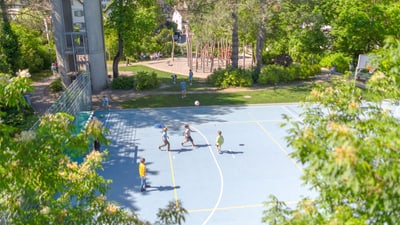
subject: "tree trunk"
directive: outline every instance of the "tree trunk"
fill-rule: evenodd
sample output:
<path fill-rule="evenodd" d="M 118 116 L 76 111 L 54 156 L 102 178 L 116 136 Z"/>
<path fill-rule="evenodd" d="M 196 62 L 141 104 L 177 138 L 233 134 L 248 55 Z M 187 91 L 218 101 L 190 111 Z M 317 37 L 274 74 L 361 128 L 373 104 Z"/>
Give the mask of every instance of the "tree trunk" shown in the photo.
<path fill-rule="evenodd" d="M 256 70 L 258 74 L 260 73 L 262 66 L 262 53 L 264 48 L 264 44 L 266 33 L 266 23 L 267 17 L 265 7 L 267 7 L 268 1 L 264 0 L 259 0 L 260 2 L 261 10 L 261 14 L 258 28 L 256 44 Z"/>
<path fill-rule="evenodd" d="M 237 69 L 238 67 L 239 50 L 239 46 L 238 27 L 238 22 L 237 7 L 236 5 L 232 13 L 233 22 L 232 33 L 232 44 L 231 67 L 233 69 Z"/>
<path fill-rule="evenodd" d="M 214 58 L 215 44 L 216 43 L 212 42 L 211 47 L 211 54 L 210 58 L 211 56 L 211 61 L 210 72 L 213 72 L 214 66 Z"/>
<path fill-rule="evenodd" d="M 245 60 L 246 56 L 246 46 L 243 42 L 243 67 L 245 70 L 246 66 Z"/>
<path fill-rule="evenodd" d="M 256 47 L 256 66 L 258 70 L 259 72 L 262 66 L 262 53 L 264 46 L 264 42 L 266 33 L 265 26 L 265 16 L 263 16 L 260 22 L 259 28 L 258 29 Z"/>
<path fill-rule="evenodd" d="M 198 61 L 199 55 L 198 50 L 199 52 L 199 44 L 197 40 L 196 41 L 196 54 L 195 52 L 196 57 L 195 55 L 196 61 L 195 60 L 196 64 L 196 72 L 199 68 Z"/>
<path fill-rule="evenodd" d="M 172 32 L 172 45 L 171 56 L 172 64 L 174 61 L 174 51 L 175 45 L 174 36 L 174 32 Z"/>
<path fill-rule="evenodd" d="M 118 50 L 116 55 L 113 60 L 113 78 L 117 78 L 119 75 L 119 70 L 118 65 L 120 60 L 121 60 L 123 53 L 123 42 L 122 38 L 120 34 L 118 34 Z"/>

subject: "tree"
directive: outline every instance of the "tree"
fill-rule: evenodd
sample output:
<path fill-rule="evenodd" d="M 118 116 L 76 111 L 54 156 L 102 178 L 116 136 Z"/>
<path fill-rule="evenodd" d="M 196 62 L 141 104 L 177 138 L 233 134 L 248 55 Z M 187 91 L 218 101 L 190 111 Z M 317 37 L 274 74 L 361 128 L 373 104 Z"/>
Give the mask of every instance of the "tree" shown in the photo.
<path fill-rule="evenodd" d="M 99 176 L 96 171 L 103 168 L 101 164 L 108 152 L 88 151 L 93 140 L 97 139 L 103 143 L 108 143 L 103 135 L 105 131 L 101 123 L 97 120 L 91 120 L 86 128 L 79 132 L 72 124 L 74 117 L 61 112 L 54 115 L 46 115 L 41 118 L 39 126 L 33 130 L 15 133 L 16 128 L 0 121 L 0 220 L 6 224 L 146 224 L 140 221 L 134 213 L 128 212 L 109 202 L 104 197 L 107 190 L 107 185 L 110 181 Z M 30 90 L 29 81 L 29 73 L 23 72 L 12 78 L 3 74 L 0 75 L 0 106 L 19 107 L 26 104 L 23 98 L 23 93 Z"/>
<path fill-rule="evenodd" d="M 321 85 L 311 91 L 309 102 L 304 105 L 301 122 L 293 122 L 289 117 L 289 135 L 287 139 L 289 144 L 294 150 L 291 156 L 302 164 L 304 168 L 304 174 L 302 178 L 306 184 L 318 193 L 316 199 L 305 199 L 300 202 L 295 209 L 289 208 L 272 196 L 272 207 L 265 211 L 263 221 L 270 224 L 397 224 L 400 219 L 400 196 L 397 185 L 400 181 L 400 155 L 398 150 L 400 129 L 400 120 L 393 114 L 397 110 L 391 110 L 382 104 L 382 100 L 387 98 L 397 102 L 400 98 L 399 83 L 400 41 L 395 39 L 389 39 L 384 50 L 378 52 L 377 63 L 379 69 L 367 83 L 367 91 L 368 102 L 364 102 L 361 97 L 361 90 L 356 87 L 354 81 L 339 79 L 331 86 L 325 86 Z"/>
<path fill-rule="evenodd" d="M 13 25 L 12 27 L 18 37 L 21 55 L 19 64 L 21 68 L 28 68 L 31 73 L 38 72 L 50 68 L 51 62 L 51 56 L 48 47 L 50 45 L 43 45 L 44 39 L 41 39 L 40 33 L 36 30 L 32 30 L 25 27 L 21 24 L 22 25 Z"/>
<path fill-rule="evenodd" d="M 11 27 L 8 17 L 7 9 L 6 7 L 5 0 L 0 0 L 0 4 L 2 19 L 3 24 L 1 28 L 2 32 L 0 34 L 0 52 L 4 54 L 5 62 L 6 62 L 6 66 L 5 70 L 0 72 L 6 73 L 10 73 L 15 75 L 19 68 L 19 60 L 20 54 L 18 42 L 18 36 L 14 32 Z"/>
<path fill-rule="evenodd" d="M 170 201 L 165 209 L 159 209 L 157 215 L 160 224 L 169 225 L 181 225 L 184 221 L 185 223 L 185 214 L 188 214 L 187 210 L 182 207 L 182 204 L 180 200 L 175 200 L 177 201 Z"/>
<path fill-rule="evenodd" d="M 384 44 L 385 37 L 389 35 L 396 35 L 400 32 L 398 22 L 399 9 L 400 3 L 397 1 L 390 0 L 386 1 L 374 0 L 359 0 L 355 1 L 340 1 L 336 4 L 332 4 L 333 15 L 329 21 L 329 23 L 332 27 L 331 33 L 333 36 L 333 47 L 335 51 L 346 53 L 356 58 L 360 54 L 369 52 L 372 50 L 383 46 Z"/>
<path fill-rule="evenodd" d="M 133 1 L 135 0 L 111 0 L 106 10 L 108 16 L 106 22 L 106 28 L 114 31 L 115 32 L 110 31 L 109 34 L 115 34 L 117 37 L 118 49 L 113 59 L 113 75 L 115 79 L 119 74 L 118 65 L 124 54 L 124 45 L 140 41 L 144 36 L 150 32 L 154 32 L 156 25 L 156 6 L 153 1 L 147 0 Z"/>

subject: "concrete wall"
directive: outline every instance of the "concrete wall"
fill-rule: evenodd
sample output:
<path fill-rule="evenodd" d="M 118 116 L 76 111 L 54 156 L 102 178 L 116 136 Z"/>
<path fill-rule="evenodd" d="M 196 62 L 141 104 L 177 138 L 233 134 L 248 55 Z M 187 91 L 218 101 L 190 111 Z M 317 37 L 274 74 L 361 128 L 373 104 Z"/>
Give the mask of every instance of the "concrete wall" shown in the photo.
<path fill-rule="evenodd" d="M 93 91 L 99 91 L 104 89 L 107 85 L 108 75 L 107 77 L 106 58 L 105 51 L 104 36 L 102 14 L 102 9 L 100 0 L 85 0 L 84 3 L 84 7 L 86 28 L 88 43 L 89 61 L 89 65 L 91 76 L 92 87 Z"/>
<path fill-rule="evenodd" d="M 83 7 L 87 41 L 87 46 L 85 46 L 88 56 L 89 61 L 87 62 L 86 69 L 90 71 L 93 91 L 99 91 L 106 88 L 108 79 L 106 65 L 105 50 L 103 26 L 101 0 L 86 0 Z M 54 39 L 56 47 L 57 60 L 61 77 L 65 85 L 69 85 L 72 80 L 70 76 L 76 74 L 79 67 L 77 64 L 78 53 L 74 53 L 72 47 L 74 44 L 71 40 L 70 36 L 66 35 L 66 32 L 73 32 L 73 18 L 71 4 L 71 0 L 52 0 L 52 15 L 54 34 Z"/>

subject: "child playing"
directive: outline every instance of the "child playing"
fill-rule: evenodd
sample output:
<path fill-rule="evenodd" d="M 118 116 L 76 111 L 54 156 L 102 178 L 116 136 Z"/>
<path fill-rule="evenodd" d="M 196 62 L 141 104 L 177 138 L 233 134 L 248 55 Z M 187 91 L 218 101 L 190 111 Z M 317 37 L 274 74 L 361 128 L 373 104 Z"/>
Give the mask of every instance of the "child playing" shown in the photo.
<path fill-rule="evenodd" d="M 181 90 L 182 94 L 182 98 L 185 98 L 186 96 L 186 83 L 183 79 L 180 83 Z"/>
<path fill-rule="evenodd" d="M 109 98 L 105 96 L 103 96 L 102 101 L 102 107 L 108 110 L 110 109 L 109 100 Z"/>
<path fill-rule="evenodd" d="M 170 151 L 170 144 L 168 140 L 168 137 L 169 139 L 167 132 L 168 130 L 165 126 L 163 129 L 162 136 L 161 136 L 163 144 L 158 146 L 158 147 L 161 151 L 161 147 L 167 146 L 167 151 Z"/>
<path fill-rule="evenodd" d="M 221 147 L 224 142 L 224 139 L 222 135 L 222 131 L 218 130 L 216 140 L 216 147 L 219 154 L 222 154 Z"/>
<path fill-rule="evenodd" d="M 191 132 L 196 132 L 192 130 L 191 130 L 188 124 L 185 125 L 184 138 L 185 138 L 181 144 L 182 146 L 186 143 L 190 141 L 191 142 L 193 147 L 197 146 L 195 145 L 193 140 L 191 136 Z"/>
<path fill-rule="evenodd" d="M 141 158 L 140 160 L 139 167 L 139 174 L 141 181 L 140 187 L 141 192 L 143 192 L 147 189 L 145 188 L 148 187 L 146 181 L 146 171 L 145 158 Z"/>

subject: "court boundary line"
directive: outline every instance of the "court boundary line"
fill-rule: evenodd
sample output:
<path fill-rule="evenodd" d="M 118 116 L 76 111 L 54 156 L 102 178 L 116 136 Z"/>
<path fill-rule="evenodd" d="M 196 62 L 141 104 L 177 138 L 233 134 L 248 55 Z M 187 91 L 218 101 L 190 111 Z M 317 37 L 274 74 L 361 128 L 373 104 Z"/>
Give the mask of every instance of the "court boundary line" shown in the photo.
<path fill-rule="evenodd" d="M 240 209 L 253 208 L 266 207 L 274 205 L 276 203 L 270 203 L 266 204 L 260 203 L 258 203 L 256 204 L 242 205 L 232 206 L 217 208 L 216 211 L 225 211 L 235 209 Z M 198 213 L 207 212 L 213 210 L 213 208 L 205 208 L 201 209 L 188 210 L 189 213 Z M 280 201 L 282 202 L 286 205 L 296 205 L 302 200 L 299 200 L 295 201 Z"/>
<path fill-rule="evenodd" d="M 260 122 L 256 122 L 256 123 L 261 129 L 275 144 L 280 150 L 280 151 L 284 153 L 287 158 L 289 158 L 289 159 L 299 170 L 299 171 L 303 173 L 303 168 L 295 161 L 290 157 L 290 153 L 284 149 L 287 149 L 283 147 L 271 134 Z"/>
<path fill-rule="evenodd" d="M 223 175 L 222 170 L 217 159 L 218 158 L 216 158 L 211 145 L 209 141 L 201 131 L 195 127 L 192 126 L 192 128 L 194 128 L 196 132 L 198 132 L 200 136 L 204 137 L 203 138 L 206 142 L 208 146 L 208 148 L 211 154 L 216 165 L 220 176 L 220 180 L 221 182 L 219 195 L 217 201 L 205 221 L 203 221 L 202 225 L 204 225 L 208 223 L 208 222 L 212 217 L 216 211 L 217 210 L 222 198 L 224 187 L 224 179 Z"/>

